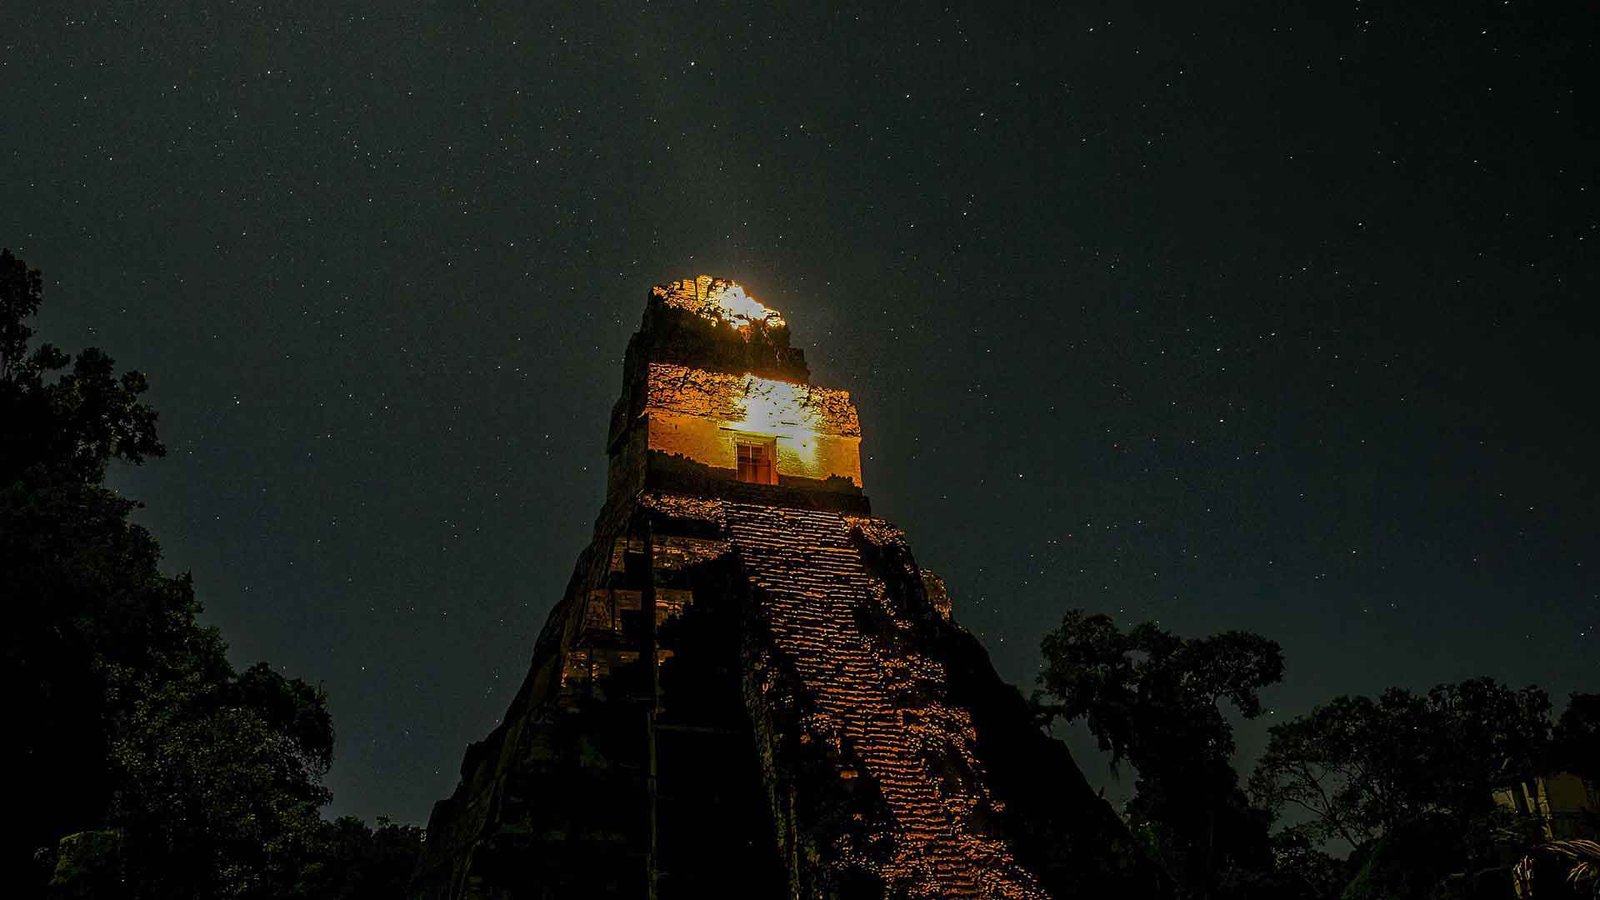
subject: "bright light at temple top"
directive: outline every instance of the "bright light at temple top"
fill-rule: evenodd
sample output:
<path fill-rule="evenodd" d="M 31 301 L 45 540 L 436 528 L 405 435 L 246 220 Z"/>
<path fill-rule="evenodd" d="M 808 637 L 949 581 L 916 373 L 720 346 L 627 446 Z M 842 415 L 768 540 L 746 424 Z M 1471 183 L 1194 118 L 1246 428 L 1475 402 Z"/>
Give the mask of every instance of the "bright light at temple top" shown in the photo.
<path fill-rule="evenodd" d="M 655 293 L 668 305 L 695 313 L 710 320 L 727 323 L 730 327 L 741 330 L 758 323 L 768 327 L 782 327 L 787 324 L 780 314 L 749 295 L 742 286 L 732 281 L 702 275 L 696 278 L 657 286 Z"/>
<path fill-rule="evenodd" d="M 770 435 L 785 440 L 788 448 L 804 460 L 808 466 L 815 464 L 817 430 L 820 419 L 820 410 L 809 402 L 809 387 L 781 381 L 750 377 L 746 382 L 742 419 L 730 425 L 737 430 Z"/>
<path fill-rule="evenodd" d="M 747 294 L 741 286 L 735 283 L 714 286 L 707 294 L 707 300 L 714 303 L 725 319 L 729 320 L 730 324 L 739 327 L 752 322 L 763 322 L 769 325 L 783 325 L 783 320 L 778 312 L 765 306 Z"/>

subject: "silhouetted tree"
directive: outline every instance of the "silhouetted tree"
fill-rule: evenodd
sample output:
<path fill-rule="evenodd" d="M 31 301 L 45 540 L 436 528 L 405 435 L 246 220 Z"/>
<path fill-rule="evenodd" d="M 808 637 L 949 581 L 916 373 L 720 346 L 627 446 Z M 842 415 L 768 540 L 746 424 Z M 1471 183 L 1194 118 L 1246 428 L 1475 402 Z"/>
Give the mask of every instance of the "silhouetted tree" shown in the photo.
<path fill-rule="evenodd" d="M 321 828 L 300 871 L 298 880 L 284 896 L 292 900 L 393 900 L 404 896 L 421 846 L 422 830 L 414 826 L 397 824 L 380 817 L 375 828 L 353 817 L 342 817 Z"/>
<path fill-rule="evenodd" d="M 29 349 L 33 331 L 26 321 L 36 314 L 43 298 L 41 273 L 30 269 L 7 250 L 0 250 L 0 410 L 6 427 L 0 430 L 0 483 L 7 484 L 24 477 L 32 481 L 66 482 L 82 485 L 98 484 L 112 458 L 136 464 L 165 452 L 155 432 L 156 413 L 138 398 L 147 389 L 144 376 L 134 371 L 116 375 L 114 361 L 96 348 L 87 348 L 74 358 L 48 343 Z"/>
<path fill-rule="evenodd" d="M 1393 898 L 1471 896 L 1480 876 L 1509 887 L 1508 865 L 1537 838 L 1537 823 L 1494 805 L 1494 789 L 1528 780 L 1545 771 L 1551 756 L 1550 701 L 1537 687 L 1513 690 L 1486 678 L 1439 686 L 1422 695 L 1394 687 L 1376 698 L 1340 697 L 1302 717 L 1274 727 L 1267 748 L 1250 782 L 1253 795 L 1274 812 L 1291 812 L 1300 822 L 1294 828 L 1316 841 L 1337 840 L 1352 845 L 1355 873 L 1345 897 Z"/>
<path fill-rule="evenodd" d="M 200 608 L 188 578 L 162 575 L 157 542 L 128 516 L 137 505 L 102 485 L 107 465 L 114 460 L 135 463 L 163 454 L 153 410 L 140 400 L 146 381 L 136 373 L 117 374 L 112 359 L 92 348 L 73 357 L 47 344 L 32 348 L 30 320 L 43 300 L 42 278 L 6 250 L 0 252 L 0 594 L 8 622 L 0 632 L 0 675 L 13 713 L 0 760 L 15 787 L 11 821 L 21 840 L 7 842 L 1 875 L 9 890 L 32 896 L 50 887 L 59 896 L 192 897 L 282 897 L 322 827 L 316 811 L 328 796 L 320 781 L 331 760 L 333 734 L 322 691 L 259 665 L 239 674 L 228 663 L 220 636 L 195 621 Z"/>
<path fill-rule="evenodd" d="M 330 797 L 319 781 L 331 763 L 333 735 L 323 692 L 258 664 L 236 676 L 151 681 L 141 686 L 115 731 L 111 756 L 118 779 L 110 817 L 124 835 L 124 873 L 149 897 L 282 897 L 315 845 L 321 823 L 318 810 Z"/>
<path fill-rule="evenodd" d="M 1568 771 L 1578 775 L 1596 786 L 1600 786 L 1600 694 L 1572 693 L 1568 705 L 1555 726 L 1552 742 L 1550 769 Z"/>
<path fill-rule="evenodd" d="M 1043 662 L 1034 702 L 1047 718 L 1082 719 L 1115 763 L 1129 762 L 1139 775 L 1127 811 L 1131 826 L 1143 835 L 1189 897 L 1219 897 L 1271 890 L 1265 883 L 1273 868 L 1266 814 L 1250 806 L 1230 761 L 1234 750 L 1232 729 L 1220 706 L 1225 700 L 1247 719 L 1261 714 L 1259 690 L 1282 679 L 1284 661 L 1278 644 L 1257 635 L 1234 631 L 1202 639 L 1181 639 L 1148 622 L 1123 633 L 1109 617 L 1072 610 L 1042 642 Z"/>

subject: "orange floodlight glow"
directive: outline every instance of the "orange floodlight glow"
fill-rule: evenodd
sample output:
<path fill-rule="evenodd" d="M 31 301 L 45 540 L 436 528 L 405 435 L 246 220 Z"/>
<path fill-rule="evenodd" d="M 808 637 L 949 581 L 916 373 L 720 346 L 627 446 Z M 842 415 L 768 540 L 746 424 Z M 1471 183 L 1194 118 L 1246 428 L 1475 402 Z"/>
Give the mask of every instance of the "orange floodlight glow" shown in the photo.
<path fill-rule="evenodd" d="M 733 430 L 776 437 L 809 466 L 816 464 L 818 427 L 821 419 L 821 410 L 811 402 L 809 386 L 753 377 L 747 378 L 742 406 L 742 418 L 728 425 Z"/>
<path fill-rule="evenodd" d="M 702 275 L 694 279 L 687 279 L 657 286 L 653 291 L 666 305 L 691 312 L 715 322 L 726 323 L 729 327 L 743 331 L 756 324 L 774 328 L 784 327 L 786 323 L 780 314 L 752 297 L 738 284 L 732 281 Z"/>
<path fill-rule="evenodd" d="M 779 475 L 822 480 L 832 477 L 847 478 L 859 486 L 861 477 L 859 454 L 860 428 L 857 413 L 847 391 L 748 375 L 706 371 L 675 364 L 650 362 L 644 413 L 649 418 L 648 449 L 682 457 L 719 469 L 736 468 L 738 442 L 747 435 L 774 439 Z"/>
<path fill-rule="evenodd" d="M 738 283 L 715 283 L 707 293 L 706 299 L 714 304 L 721 316 L 731 327 L 742 328 L 756 321 L 772 326 L 783 325 L 784 321 L 778 312 L 765 306 L 746 293 Z"/>

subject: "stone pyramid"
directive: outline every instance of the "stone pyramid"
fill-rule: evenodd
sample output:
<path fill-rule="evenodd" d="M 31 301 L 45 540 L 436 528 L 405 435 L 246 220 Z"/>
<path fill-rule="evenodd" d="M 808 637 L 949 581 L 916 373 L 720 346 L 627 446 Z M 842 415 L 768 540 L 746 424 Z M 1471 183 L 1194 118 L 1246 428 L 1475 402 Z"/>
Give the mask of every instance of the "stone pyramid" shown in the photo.
<path fill-rule="evenodd" d="M 622 394 L 610 419 L 608 493 L 591 542 L 534 647 L 530 670 L 499 728 L 467 750 L 455 794 L 435 805 L 413 894 L 427 900 L 618 897 L 927 898 L 1159 897 L 1165 890 L 1110 808 L 1091 791 L 1065 748 L 1038 730 L 1021 695 L 998 678 L 980 644 L 956 623 L 941 580 L 918 567 L 900 529 L 871 515 L 861 480 L 859 419 L 848 392 L 815 386 L 783 319 L 732 282 L 705 276 L 654 287 L 626 355 Z"/>

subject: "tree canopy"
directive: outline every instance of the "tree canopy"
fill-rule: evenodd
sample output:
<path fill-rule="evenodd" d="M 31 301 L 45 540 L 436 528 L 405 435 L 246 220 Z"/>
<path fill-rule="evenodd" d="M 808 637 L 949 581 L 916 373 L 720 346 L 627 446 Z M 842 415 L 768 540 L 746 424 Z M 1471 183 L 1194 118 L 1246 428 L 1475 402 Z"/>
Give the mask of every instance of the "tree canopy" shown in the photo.
<path fill-rule="evenodd" d="M 1496 792 L 1532 783 L 1537 776 L 1570 771 L 1600 787 L 1600 694 L 1575 694 L 1554 724 L 1549 695 L 1535 687 L 1512 689 L 1485 677 L 1439 686 L 1421 693 L 1394 687 L 1374 697 L 1341 696 L 1273 729 L 1245 793 L 1232 766 L 1234 739 L 1225 704 L 1245 719 L 1262 713 L 1260 691 L 1281 679 L 1285 666 L 1279 646 L 1263 637 L 1234 631 L 1196 640 L 1177 637 L 1150 622 L 1123 631 L 1109 617 L 1073 610 L 1044 638 L 1035 704 L 1044 719 L 1082 720 L 1115 764 L 1131 764 L 1138 776 L 1125 813 L 1130 825 L 1145 838 L 1184 896 L 1316 900 L 1456 900 L 1511 897 L 1513 865 L 1527 854 L 1525 882 L 1542 884 L 1538 896 L 1561 897 L 1562 859 L 1587 853 L 1585 842 L 1545 844 L 1544 820 L 1496 803 Z"/>
<path fill-rule="evenodd" d="M 104 485 L 107 466 L 163 456 L 155 411 L 142 400 L 147 380 L 137 372 L 118 373 L 112 358 L 93 347 L 71 356 L 47 343 L 34 346 L 31 324 L 43 300 L 42 276 L 6 250 L 0 252 L 0 454 L 0 593 L 9 623 L 0 633 L 0 678 L 8 687 L 16 724 L 0 747 L 0 762 L 15 775 L 21 802 L 13 821 L 21 835 L 0 860 L 8 886 L 26 895 L 188 898 L 314 896 L 301 890 L 311 883 L 346 886 L 317 896 L 398 896 L 349 886 L 393 881 L 410 866 L 395 846 L 417 843 L 415 828 L 322 822 L 318 811 L 330 795 L 321 782 L 332 761 L 334 733 L 323 690 L 259 663 L 239 672 L 229 663 L 220 634 L 196 621 L 201 608 L 189 577 L 165 575 L 156 539 L 130 518 L 137 505 Z M 387 843 L 389 854 L 364 854 L 348 847 L 358 837 Z M 384 872 L 351 872 L 349 865 L 380 865 Z"/>
<path fill-rule="evenodd" d="M 1421 695 L 1395 687 L 1376 697 L 1339 697 L 1301 717 L 1272 728 L 1270 741 L 1251 781 L 1255 795 L 1272 808 L 1292 806 L 1307 817 L 1300 827 L 1317 840 L 1343 840 L 1356 847 L 1397 828 L 1438 815 L 1461 821 L 1481 815 L 1491 808 L 1494 788 L 1541 773 L 1547 760 L 1551 730 L 1549 697 L 1537 687 L 1513 690 L 1486 678 L 1441 685 Z"/>
<path fill-rule="evenodd" d="M 1565 770 L 1593 779 L 1594 695 L 1576 694 L 1553 729 L 1550 697 L 1536 686 L 1513 690 L 1486 677 L 1437 686 L 1423 694 L 1393 687 L 1375 698 L 1341 696 L 1271 730 L 1269 742 L 1251 780 L 1251 792 L 1262 806 L 1290 823 L 1288 830 L 1313 842 L 1336 842 L 1352 849 L 1348 898 L 1419 898 L 1504 895 L 1510 889 L 1510 864 L 1544 839 L 1544 821 L 1495 802 L 1496 791 L 1519 791 L 1540 777 Z"/>
<path fill-rule="evenodd" d="M 1283 677 L 1283 658 L 1278 644 L 1257 635 L 1236 631 L 1198 639 L 1179 638 L 1149 622 L 1124 632 L 1107 616 L 1072 609 L 1042 643 L 1043 662 L 1034 702 L 1046 718 L 1082 719 L 1114 763 L 1129 762 L 1139 775 L 1127 811 L 1135 830 L 1144 833 L 1158 856 L 1193 897 L 1208 897 L 1242 889 L 1235 883 L 1246 873 L 1271 869 L 1266 817 L 1249 805 L 1232 766 L 1233 732 L 1221 705 L 1228 702 L 1244 718 L 1256 717 L 1262 710 L 1259 692 Z"/>
<path fill-rule="evenodd" d="M 1600 785 L 1600 694 L 1573 693 L 1554 729 L 1552 741 L 1550 768 L 1569 771 L 1596 785 Z"/>

